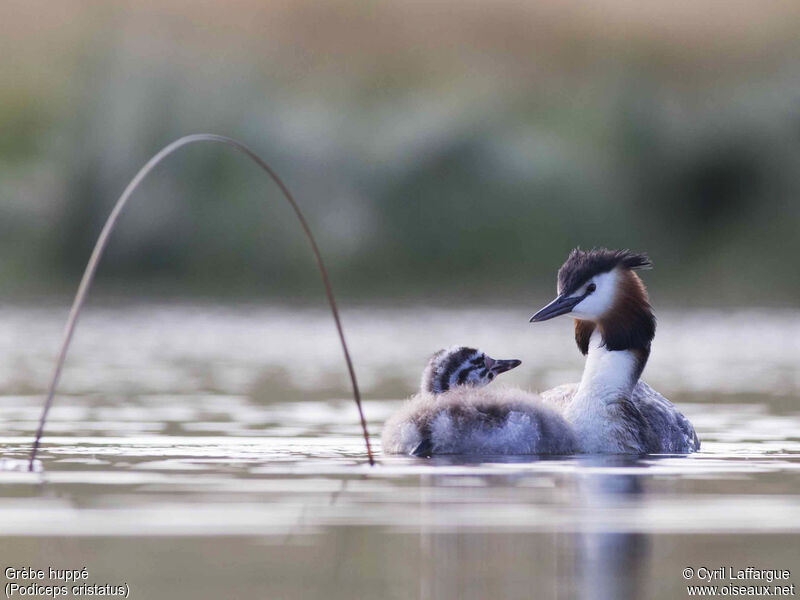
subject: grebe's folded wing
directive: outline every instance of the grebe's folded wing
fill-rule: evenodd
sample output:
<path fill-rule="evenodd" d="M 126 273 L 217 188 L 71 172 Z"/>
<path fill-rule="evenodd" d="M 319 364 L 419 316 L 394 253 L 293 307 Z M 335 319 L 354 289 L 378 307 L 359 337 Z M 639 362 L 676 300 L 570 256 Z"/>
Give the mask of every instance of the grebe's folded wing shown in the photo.
<path fill-rule="evenodd" d="M 631 400 L 644 418 L 652 434 L 649 438 L 657 440 L 657 447 L 651 450 L 655 453 L 687 453 L 699 450 L 700 443 L 692 424 L 678 409 L 675 405 L 643 381 L 639 381 L 633 391 Z M 563 413 L 576 393 L 579 383 L 570 383 L 558 386 L 545 391 L 540 394 L 542 401 L 555 410 Z"/>
<path fill-rule="evenodd" d="M 700 447 L 700 443 L 694 428 L 690 421 L 669 400 L 642 381 L 639 381 L 634 389 L 633 400 L 649 424 L 661 444 L 660 453 L 685 453 L 697 451 Z"/>

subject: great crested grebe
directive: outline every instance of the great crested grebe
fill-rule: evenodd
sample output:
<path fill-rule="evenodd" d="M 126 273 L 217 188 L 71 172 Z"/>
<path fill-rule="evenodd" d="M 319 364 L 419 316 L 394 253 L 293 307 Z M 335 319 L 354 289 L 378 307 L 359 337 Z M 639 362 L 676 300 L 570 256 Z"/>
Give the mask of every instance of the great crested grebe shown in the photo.
<path fill-rule="evenodd" d="M 414 396 L 386 422 L 382 435 L 383 453 L 425 456 L 436 454 L 569 454 L 575 452 L 577 446 L 569 424 L 554 410 L 542 404 L 536 395 L 517 389 L 499 387 L 485 388 L 497 375 L 519 366 L 520 360 L 496 360 L 477 349 L 460 346 L 438 351 L 431 357 L 423 373 L 420 393 Z"/>
<path fill-rule="evenodd" d="M 557 387 L 542 394 L 544 400 L 560 410 L 573 427 L 581 453 L 690 453 L 699 449 L 700 444 L 692 424 L 665 398 L 639 380 L 650 354 L 656 323 L 644 284 L 635 271 L 652 267 L 648 256 L 624 250 L 610 250 L 602 248 L 588 251 L 574 249 L 558 272 L 558 297 L 531 317 L 530 322 L 538 322 L 568 314 L 574 317 L 576 343 L 587 359 L 580 383 Z"/>

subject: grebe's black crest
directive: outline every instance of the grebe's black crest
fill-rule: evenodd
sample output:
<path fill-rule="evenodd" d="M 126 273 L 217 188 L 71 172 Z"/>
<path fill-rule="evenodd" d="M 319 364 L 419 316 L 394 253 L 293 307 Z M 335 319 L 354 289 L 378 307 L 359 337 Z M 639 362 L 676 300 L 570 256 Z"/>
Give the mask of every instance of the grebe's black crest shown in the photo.
<path fill-rule="evenodd" d="M 628 250 L 612 250 L 604 248 L 598 248 L 586 251 L 578 248 L 571 251 L 567 259 L 558 272 L 558 293 L 569 296 L 577 290 L 591 278 L 598 274 L 608 272 L 618 267 L 634 270 L 652 268 L 652 263 L 647 255 L 642 253 L 635 253 Z"/>

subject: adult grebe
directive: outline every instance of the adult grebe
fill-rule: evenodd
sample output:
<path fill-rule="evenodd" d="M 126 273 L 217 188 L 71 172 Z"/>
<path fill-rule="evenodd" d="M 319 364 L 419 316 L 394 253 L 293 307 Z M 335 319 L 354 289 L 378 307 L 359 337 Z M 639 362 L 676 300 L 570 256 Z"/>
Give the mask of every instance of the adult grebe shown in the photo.
<path fill-rule="evenodd" d="M 652 267 L 648 256 L 624 250 L 610 250 L 602 248 L 589 251 L 573 250 L 558 272 L 558 297 L 531 317 L 531 322 L 538 322 L 568 314 L 575 318 L 575 337 L 578 347 L 588 357 L 580 383 L 555 388 L 542 394 L 543 399 L 562 411 L 574 430 L 581 453 L 690 453 L 699 449 L 700 444 L 692 424 L 665 398 L 639 380 L 648 359 L 656 324 L 645 286 L 635 270 Z"/>
<path fill-rule="evenodd" d="M 520 365 L 520 360 L 496 360 L 477 349 L 460 346 L 438 351 L 431 358 L 423 373 L 420 392 L 386 422 L 382 436 L 383 453 L 428 456 L 435 454 L 474 454 L 491 455 L 514 454 L 569 454 L 575 451 L 576 443 L 570 427 L 558 413 L 540 402 L 537 396 L 523 390 L 499 387 L 485 388 L 498 375 Z"/>

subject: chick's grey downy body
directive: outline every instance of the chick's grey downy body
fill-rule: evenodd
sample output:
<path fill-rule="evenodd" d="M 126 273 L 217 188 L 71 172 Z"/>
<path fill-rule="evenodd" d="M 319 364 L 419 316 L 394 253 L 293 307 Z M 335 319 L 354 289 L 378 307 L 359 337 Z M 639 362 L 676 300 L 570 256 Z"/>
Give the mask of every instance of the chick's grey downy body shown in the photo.
<path fill-rule="evenodd" d="M 576 451 L 576 442 L 571 427 L 558 412 L 540 403 L 536 395 L 517 389 L 499 386 L 492 388 L 477 388 L 457 387 L 439 395 L 423 392 L 413 397 L 385 423 L 382 437 L 383 451 L 390 454 L 471 454 L 494 455 L 523 454 L 570 454 Z"/>
<path fill-rule="evenodd" d="M 471 454 L 492 455 L 515 454 L 569 454 L 576 450 L 576 442 L 570 426 L 558 412 L 542 404 L 536 395 L 522 390 L 497 386 L 485 387 L 499 374 L 521 364 L 516 360 L 495 360 L 476 349 L 461 347 L 454 347 L 437 352 L 429 362 L 423 374 L 420 393 L 414 396 L 385 423 L 382 436 L 383 451 L 388 454 L 411 454 L 421 456 L 436 454 Z"/>

